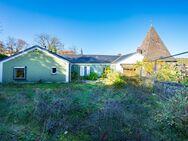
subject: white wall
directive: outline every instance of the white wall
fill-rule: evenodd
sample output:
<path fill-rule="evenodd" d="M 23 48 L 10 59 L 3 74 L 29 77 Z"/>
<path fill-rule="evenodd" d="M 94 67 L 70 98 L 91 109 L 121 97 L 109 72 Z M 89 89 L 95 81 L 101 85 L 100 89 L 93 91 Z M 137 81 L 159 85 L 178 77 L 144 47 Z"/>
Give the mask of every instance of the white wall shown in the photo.
<path fill-rule="evenodd" d="M 143 60 L 144 58 L 144 56 L 139 53 L 136 53 L 132 55 L 125 59 L 120 61 L 120 62 L 115 63 L 116 67 L 116 71 L 120 73 L 123 73 L 123 69 L 121 65 L 122 64 L 136 64 L 138 62 Z"/>

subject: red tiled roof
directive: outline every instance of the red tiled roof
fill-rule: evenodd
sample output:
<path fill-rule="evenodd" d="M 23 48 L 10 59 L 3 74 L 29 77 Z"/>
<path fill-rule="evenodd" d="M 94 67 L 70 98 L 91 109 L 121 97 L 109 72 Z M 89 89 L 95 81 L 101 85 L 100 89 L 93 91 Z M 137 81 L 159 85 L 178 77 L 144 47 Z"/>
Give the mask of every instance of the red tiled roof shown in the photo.
<path fill-rule="evenodd" d="M 9 56 L 15 54 L 15 52 L 8 50 L 0 50 L 0 54 L 3 54 Z"/>
<path fill-rule="evenodd" d="M 62 50 L 58 51 L 59 56 L 60 55 L 71 54 L 71 55 L 75 54 L 75 52 L 70 50 Z"/>

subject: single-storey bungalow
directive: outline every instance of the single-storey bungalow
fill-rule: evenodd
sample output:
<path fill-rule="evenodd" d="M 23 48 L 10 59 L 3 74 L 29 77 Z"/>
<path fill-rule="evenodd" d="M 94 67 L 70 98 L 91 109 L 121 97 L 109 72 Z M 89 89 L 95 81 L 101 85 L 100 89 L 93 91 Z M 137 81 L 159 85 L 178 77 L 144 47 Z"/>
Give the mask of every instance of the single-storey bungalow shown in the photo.
<path fill-rule="evenodd" d="M 0 82 L 4 83 L 17 82 L 38 82 L 42 81 L 47 82 L 68 82 L 69 80 L 69 65 L 70 65 L 69 61 L 68 61 L 62 57 L 56 54 L 54 54 L 43 48 L 38 46 L 34 46 L 32 47 L 27 49 L 5 59 L 0 61 Z"/>
<path fill-rule="evenodd" d="M 74 72 L 81 76 L 86 76 L 93 72 L 97 73 L 100 77 L 106 67 L 111 67 L 115 71 L 130 76 L 138 74 L 138 76 L 140 72 L 132 66 L 138 62 L 145 59 L 149 60 L 153 60 L 162 57 L 169 56 L 170 53 L 164 44 L 152 25 L 144 40 L 140 47 L 137 50 L 137 52 L 124 55 L 87 55 L 83 54 L 75 55 L 60 55 L 53 53 L 42 47 L 36 45 L 9 57 L 4 59 L 0 61 L 0 83 L 23 82 L 64 82 L 66 83 L 71 81 L 71 73 Z"/>
<path fill-rule="evenodd" d="M 133 64 L 143 59 L 142 55 L 138 53 L 133 53 L 126 55 L 119 56 L 117 55 L 67 55 L 61 56 L 51 52 L 46 49 L 36 45 L 14 55 L 4 59 L 0 61 L 0 81 L 1 83 L 30 82 L 71 82 L 71 72 L 75 71 L 81 76 L 85 76 L 90 74 L 90 72 L 96 72 L 100 76 L 103 72 L 104 68 L 108 67 L 113 67 L 117 72 L 123 73 L 124 68 L 120 65 L 125 64 Z"/>

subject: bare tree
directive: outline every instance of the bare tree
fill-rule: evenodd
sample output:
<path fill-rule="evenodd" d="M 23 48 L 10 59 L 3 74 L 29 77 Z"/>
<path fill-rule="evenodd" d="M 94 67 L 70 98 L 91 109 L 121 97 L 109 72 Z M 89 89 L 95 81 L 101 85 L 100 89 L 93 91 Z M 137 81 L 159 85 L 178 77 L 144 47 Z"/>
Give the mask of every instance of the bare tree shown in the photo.
<path fill-rule="evenodd" d="M 62 44 L 60 40 L 56 37 L 52 37 L 50 40 L 50 42 L 48 46 L 48 49 L 53 52 L 57 52 L 57 51 L 60 47 L 61 49 L 63 45 Z"/>
<path fill-rule="evenodd" d="M 78 54 L 78 50 L 76 46 L 73 46 L 68 48 L 76 54 Z"/>
<path fill-rule="evenodd" d="M 16 43 L 16 39 L 13 37 L 8 37 L 6 44 L 6 49 L 10 51 L 12 53 L 16 52 L 15 51 Z"/>
<path fill-rule="evenodd" d="M 3 53 L 5 49 L 5 45 L 4 45 L 3 41 L 0 41 L 0 53 Z"/>
<path fill-rule="evenodd" d="M 37 36 L 35 40 L 35 42 L 39 44 L 41 46 L 46 48 L 50 51 L 54 52 L 58 52 L 56 51 L 64 46 L 63 45 L 60 40 L 60 39 L 56 37 L 52 37 L 48 34 L 43 33 L 38 35 Z"/>
<path fill-rule="evenodd" d="M 18 52 L 24 49 L 28 46 L 28 44 L 25 40 L 21 39 L 17 39 L 16 44 L 15 52 L 17 53 Z"/>
<path fill-rule="evenodd" d="M 6 49 L 9 50 L 10 53 L 13 54 L 18 52 L 26 48 L 28 44 L 25 40 L 21 39 L 16 39 L 12 37 L 8 37 L 6 44 Z"/>
<path fill-rule="evenodd" d="M 39 44 L 41 46 L 46 48 L 48 46 L 49 36 L 48 34 L 42 33 L 38 35 L 37 35 L 35 39 L 35 42 Z"/>

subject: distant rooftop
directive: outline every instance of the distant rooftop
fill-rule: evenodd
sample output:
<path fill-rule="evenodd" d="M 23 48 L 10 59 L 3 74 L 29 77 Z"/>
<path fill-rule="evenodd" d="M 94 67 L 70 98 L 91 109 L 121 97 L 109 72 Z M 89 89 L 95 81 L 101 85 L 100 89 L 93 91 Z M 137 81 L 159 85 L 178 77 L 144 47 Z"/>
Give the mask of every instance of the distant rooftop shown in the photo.
<path fill-rule="evenodd" d="M 63 55 L 64 59 L 65 58 L 72 63 L 110 63 L 114 61 L 115 60 L 121 56 L 118 55 Z"/>
<path fill-rule="evenodd" d="M 115 63 L 116 63 L 125 59 L 137 53 L 129 53 L 131 54 L 128 54 L 124 55 L 118 57 L 120 58 L 118 58 L 112 62 Z"/>

